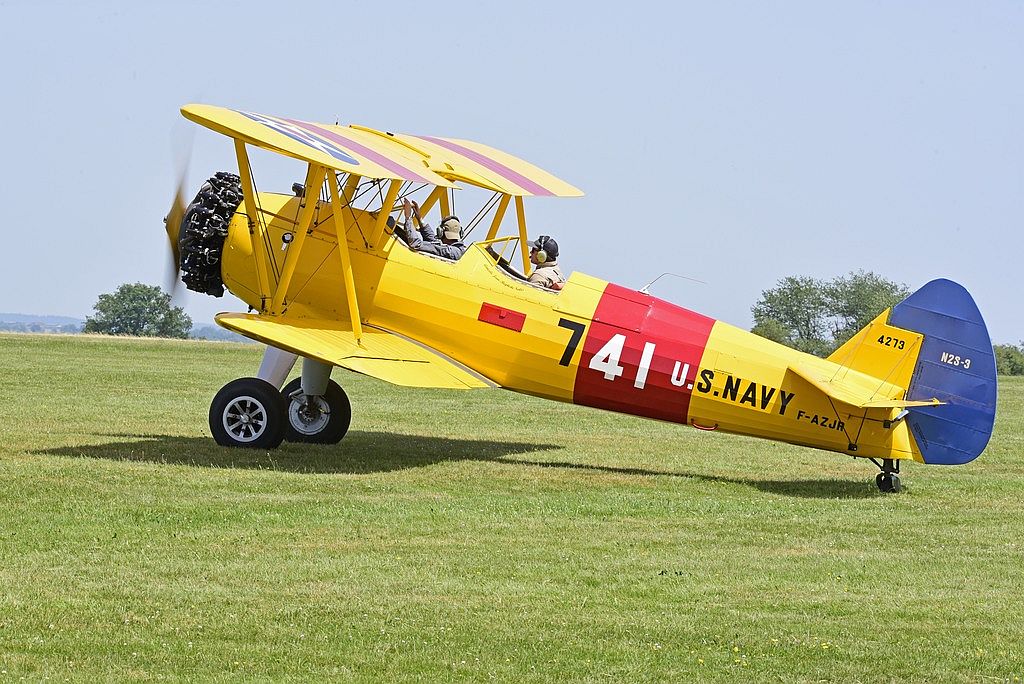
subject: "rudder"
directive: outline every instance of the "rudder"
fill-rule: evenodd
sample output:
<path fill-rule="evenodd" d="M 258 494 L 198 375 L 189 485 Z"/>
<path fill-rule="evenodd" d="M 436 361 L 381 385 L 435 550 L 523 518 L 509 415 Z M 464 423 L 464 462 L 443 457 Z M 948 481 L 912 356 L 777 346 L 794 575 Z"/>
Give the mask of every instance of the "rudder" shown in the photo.
<path fill-rule="evenodd" d="M 907 400 L 939 399 L 945 405 L 909 408 L 906 420 L 926 463 L 961 464 L 973 460 L 983 451 L 989 440 L 994 422 L 997 393 L 996 366 L 990 338 L 979 309 L 966 289 L 951 280 L 939 279 L 928 283 L 893 308 L 889 321 L 891 325 L 923 334 L 924 338 L 907 394 Z"/>

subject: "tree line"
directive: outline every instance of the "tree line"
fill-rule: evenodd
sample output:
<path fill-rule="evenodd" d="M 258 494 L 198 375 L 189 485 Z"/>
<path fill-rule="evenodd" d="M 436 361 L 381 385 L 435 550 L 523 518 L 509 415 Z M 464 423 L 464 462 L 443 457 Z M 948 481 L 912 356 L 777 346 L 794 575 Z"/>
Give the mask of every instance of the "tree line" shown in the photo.
<path fill-rule="evenodd" d="M 796 349 L 822 357 L 827 357 L 883 311 L 897 304 L 911 293 L 905 284 L 893 282 L 872 272 L 858 271 L 828 280 L 800 276 L 788 276 L 778 281 L 775 287 L 763 291 L 761 297 L 751 309 L 755 324 L 751 332 Z M 1024 375 L 1024 341 L 1021 345 L 997 344 L 993 346 L 998 373 L 1002 375 Z"/>
<path fill-rule="evenodd" d="M 751 332 L 796 349 L 825 358 L 887 308 L 892 307 L 910 294 L 909 288 L 871 272 L 857 271 L 828 280 L 799 276 L 788 276 L 777 282 L 775 287 L 764 291 L 752 310 L 755 324 Z M 122 285 L 113 293 L 101 294 L 94 308 L 95 315 L 86 319 L 83 332 L 123 335 L 188 338 L 193 322 L 182 308 L 171 306 L 171 296 L 158 287 L 136 283 Z M 1008 344 L 994 345 L 998 373 L 1005 375 L 1024 375 L 1024 341 L 1020 346 Z"/>

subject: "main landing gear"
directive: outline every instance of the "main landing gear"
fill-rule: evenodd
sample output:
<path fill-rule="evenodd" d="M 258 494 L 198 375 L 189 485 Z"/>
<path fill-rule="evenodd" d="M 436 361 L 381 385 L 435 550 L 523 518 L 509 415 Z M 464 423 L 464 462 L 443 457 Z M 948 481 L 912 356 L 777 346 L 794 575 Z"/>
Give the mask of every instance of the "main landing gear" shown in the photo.
<path fill-rule="evenodd" d="M 286 405 L 287 420 L 285 428 L 285 439 L 291 441 L 326 444 L 338 443 L 347 432 L 351 419 L 351 405 L 345 392 L 334 380 L 328 380 L 325 392 L 321 395 L 313 395 L 305 394 L 301 386 L 301 378 L 296 378 L 285 386 L 281 393 Z"/>
<path fill-rule="evenodd" d="M 259 371 L 259 377 L 233 380 L 223 387 L 214 398 L 210 406 L 209 423 L 214 440 L 221 446 L 275 449 L 283 440 L 312 443 L 331 444 L 339 442 L 348 431 L 351 419 L 351 405 L 345 391 L 330 378 L 332 366 L 304 358 L 301 378 L 296 378 L 279 391 L 297 358 L 295 354 L 268 347 Z"/>
<path fill-rule="evenodd" d="M 889 459 L 884 459 L 880 462 L 873 458 L 869 459 L 880 468 L 881 472 L 876 475 L 875 482 L 880 491 L 884 493 L 897 493 L 901 491 L 901 483 L 899 475 L 899 460 Z"/>

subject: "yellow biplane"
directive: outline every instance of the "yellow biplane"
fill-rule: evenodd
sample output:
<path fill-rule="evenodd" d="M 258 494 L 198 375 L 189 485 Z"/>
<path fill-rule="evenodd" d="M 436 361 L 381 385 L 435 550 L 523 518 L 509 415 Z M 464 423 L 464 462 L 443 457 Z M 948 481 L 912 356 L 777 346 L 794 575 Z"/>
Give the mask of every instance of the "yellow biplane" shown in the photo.
<path fill-rule="evenodd" d="M 898 491 L 900 460 L 957 465 L 976 458 L 987 444 L 995 417 L 996 381 L 993 351 L 983 319 L 967 290 L 947 280 L 934 280 L 873 321 L 827 359 L 807 355 L 660 299 L 577 272 L 557 291 L 532 284 L 524 197 L 583 195 L 577 188 L 508 153 L 468 140 L 387 132 L 356 125 L 329 125 L 192 103 L 181 110 L 185 118 L 233 139 L 239 174 L 217 173 L 187 207 L 180 194 L 165 223 L 184 281 L 190 289 L 219 296 L 226 288 L 249 305 L 251 313 L 219 313 L 219 325 L 268 345 L 256 377 L 233 380 L 212 401 L 208 421 L 215 440 L 225 446 L 275 448 L 283 439 L 331 444 L 343 439 L 352 417 L 348 396 L 330 376 L 335 366 L 404 386 L 466 389 L 499 387 L 531 395 L 716 430 L 774 439 L 870 459 L 880 468 L 876 481 L 882 491 Z M 402 201 L 416 197 L 422 213 L 449 216 L 457 187 L 479 188 L 489 197 L 466 228 L 486 230 L 455 262 L 414 251 L 402 240 Z M 305 162 L 305 179 L 288 193 L 257 192 L 249 159 L 252 146 Z M 298 357 L 302 357 L 301 376 L 281 388 Z"/>

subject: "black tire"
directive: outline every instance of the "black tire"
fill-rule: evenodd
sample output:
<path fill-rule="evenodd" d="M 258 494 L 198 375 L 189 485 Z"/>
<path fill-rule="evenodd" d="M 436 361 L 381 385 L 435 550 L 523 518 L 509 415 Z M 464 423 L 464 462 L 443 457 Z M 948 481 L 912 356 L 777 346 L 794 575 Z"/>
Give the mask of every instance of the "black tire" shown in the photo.
<path fill-rule="evenodd" d="M 227 383 L 215 396 L 210 406 L 209 423 L 211 432 L 218 445 L 229 447 L 272 449 L 278 447 L 284 438 L 286 418 L 285 403 L 281 395 L 272 384 L 257 378 L 241 378 Z"/>
<path fill-rule="evenodd" d="M 901 484 L 899 474 L 888 472 L 882 472 L 876 475 L 876 484 L 879 490 L 884 493 L 897 493 L 901 491 Z"/>
<path fill-rule="evenodd" d="M 325 394 L 321 397 L 309 397 L 301 393 L 301 378 L 295 378 L 285 386 L 281 393 L 285 406 L 285 439 L 289 441 L 323 444 L 335 444 L 343 438 L 349 429 L 352 413 L 351 405 L 346 393 L 335 381 L 329 380 Z"/>

